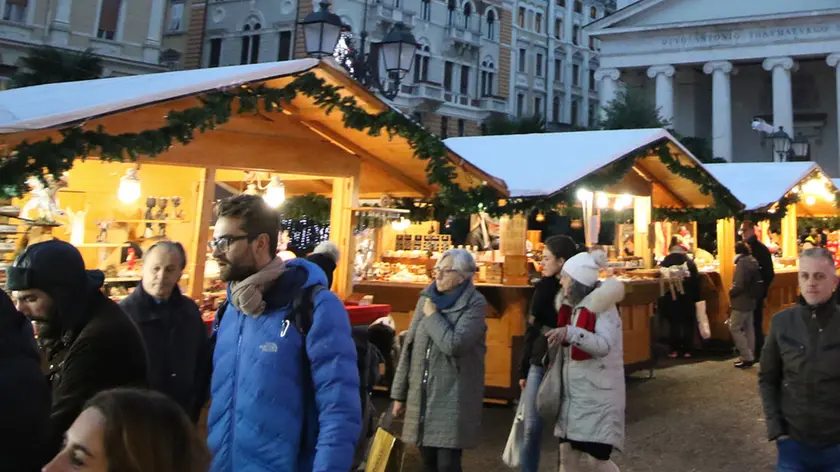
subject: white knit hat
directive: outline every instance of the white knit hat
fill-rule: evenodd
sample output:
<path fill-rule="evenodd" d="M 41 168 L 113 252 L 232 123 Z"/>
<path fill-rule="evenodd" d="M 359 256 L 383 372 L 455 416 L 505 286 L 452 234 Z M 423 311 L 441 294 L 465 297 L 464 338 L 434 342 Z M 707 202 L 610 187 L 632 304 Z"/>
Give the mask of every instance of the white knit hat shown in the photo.
<path fill-rule="evenodd" d="M 570 258 L 563 264 L 562 271 L 578 282 L 588 287 L 593 287 L 598 280 L 600 270 L 607 267 L 607 255 L 603 250 L 597 249 L 589 253 L 580 253 Z"/>

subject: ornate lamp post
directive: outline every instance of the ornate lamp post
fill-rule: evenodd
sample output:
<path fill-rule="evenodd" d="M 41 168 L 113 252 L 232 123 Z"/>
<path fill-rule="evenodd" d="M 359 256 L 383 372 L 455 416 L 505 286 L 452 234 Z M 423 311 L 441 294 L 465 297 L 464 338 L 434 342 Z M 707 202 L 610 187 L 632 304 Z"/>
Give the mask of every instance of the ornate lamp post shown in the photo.
<path fill-rule="evenodd" d="M 360 34 L 361 40 L 359 49 L 350 51 L 346 59 L 352 66 L 350 72 L 353 77 L 365 86 L 378 92 L 389 100 L 395 98 L 399 91 L 401 81 L 410 71 L 418 45 L 410 30 L 404 23 L 397 22 L 380 43 L 373 43 L 377 46 L 374 53 L 365 53 L 366 38 L 368 34 L 364 29 Z M 329 11 L 329 3 L 325 1 L 320 3 L 321 9 L 306 16 L 301 24 L 304 28 L 305 41 L 308 55 L 321 58 L 333 54 L 338 43 L 342 26 L 340 18 Z M 371 54 L 380 54 L 387 76 L 384 80 L 379 77 L 379 58 Z M 366 3 L 363 24 L 366 23 L 367 5 Z"/>
<path fill-rule="evenodd" d="M 809 151 L 809 142 L 800 132 L 793 140 L 785 131 L 781 125 L 778 130 L 768 136 L 772 139 L 774 151 L 778 156 L 779 162 L 790 161 L 799 161 L 807 158 Z"/>

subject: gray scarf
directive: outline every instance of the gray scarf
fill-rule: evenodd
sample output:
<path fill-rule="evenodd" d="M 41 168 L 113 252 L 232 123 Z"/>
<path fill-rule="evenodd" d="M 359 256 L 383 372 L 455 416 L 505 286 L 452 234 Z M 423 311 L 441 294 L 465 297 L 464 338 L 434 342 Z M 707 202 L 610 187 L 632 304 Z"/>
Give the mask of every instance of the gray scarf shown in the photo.
<path fill-rule="evenodd" d="M 281 258 L 275 257 L 271 262 L 254 274 L 241 281 L 231 282 L 230 286 L 231 292 L 231 303 L 241 312 L 255 317 L 261 315 L 265 309 L 266 304 L 263 299 L 263 294 L 270 284 L 279 278 L 285 270 L 285 263 Z"/>

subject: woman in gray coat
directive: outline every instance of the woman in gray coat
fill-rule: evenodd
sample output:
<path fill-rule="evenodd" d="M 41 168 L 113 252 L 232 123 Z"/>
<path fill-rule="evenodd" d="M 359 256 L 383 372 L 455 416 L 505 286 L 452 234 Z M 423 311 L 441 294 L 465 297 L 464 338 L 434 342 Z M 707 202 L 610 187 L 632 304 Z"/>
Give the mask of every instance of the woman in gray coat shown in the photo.
<path fill-rule="evenodd" d="M 460 248 L 445 252 L 435 267 L 435 281 L 421 292 L 400 358 L 391 391 L 394 416 L 406 413 L 402 440 L 419 446 L 427 472 L 461 472 L 461 450 L 477 446 L 482 410 L 486 344 L 486 301 L 473 284 L 473 276 L 476 270 L 475 261 L 470 253 Z"/>

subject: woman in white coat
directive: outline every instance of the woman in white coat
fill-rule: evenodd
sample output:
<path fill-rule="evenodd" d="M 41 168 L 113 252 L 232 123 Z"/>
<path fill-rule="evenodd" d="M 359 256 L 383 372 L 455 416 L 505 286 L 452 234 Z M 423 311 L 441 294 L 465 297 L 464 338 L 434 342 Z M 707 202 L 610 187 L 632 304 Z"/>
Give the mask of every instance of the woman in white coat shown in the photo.
<path fill-rule="evenodd" d="M 546 333 L 550 346 L 562 345 L 563 359 L 563 386 L 560 411 L 554 434 L 560 441 L 561 472 L 618 472 L 618 467 L 609 459 L 614 449 L 621 450 L 624 440 L 625 410 L 625 383 L 623 363 L 622 324 L 616 305 L 625 297 L 624 284 L 613 277 L 599 282 L 599 271 L 606 267 L 607 259 L 603 251 L 597 250 L 590 253 L 581 253 L 569 259 L 564 265 L 561 276 L 562 294 L 559 303 L 559 327 Z"/>

